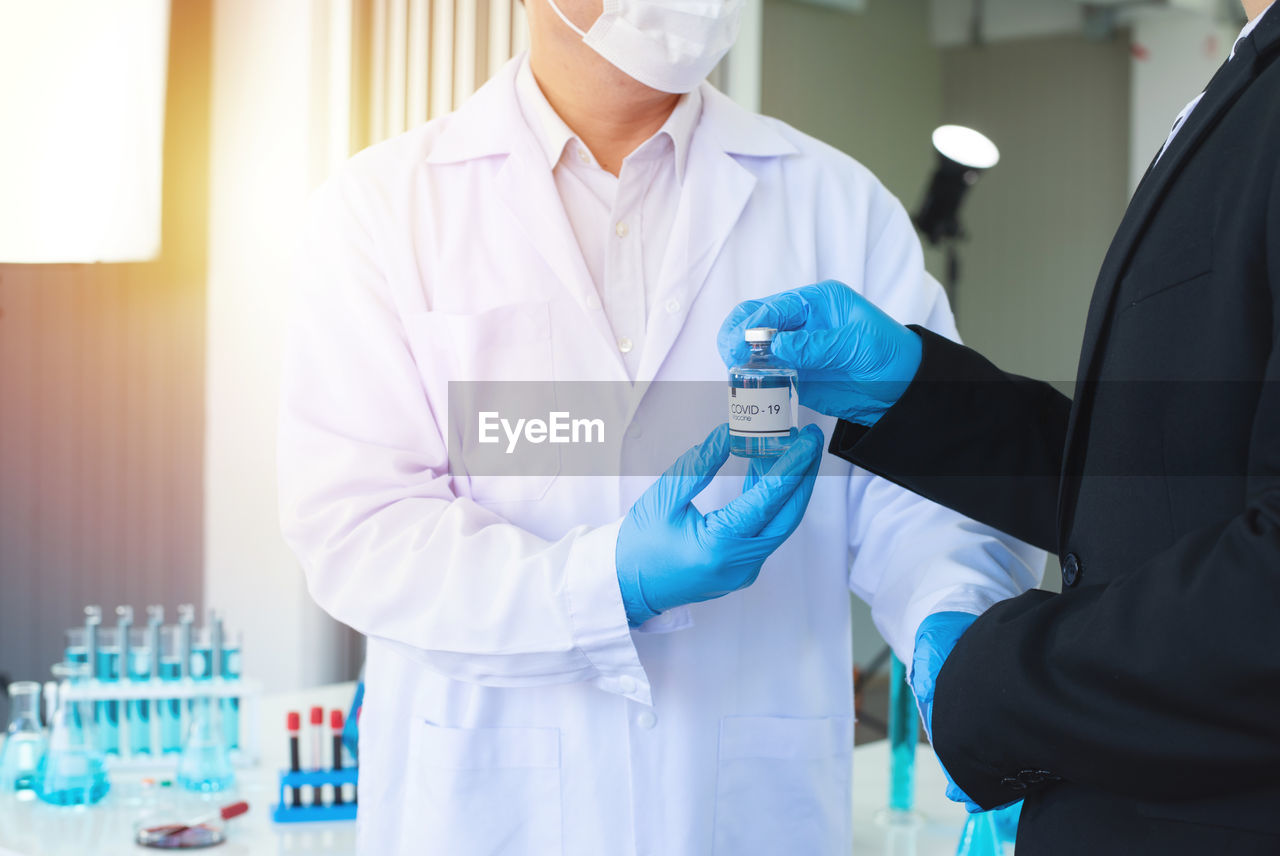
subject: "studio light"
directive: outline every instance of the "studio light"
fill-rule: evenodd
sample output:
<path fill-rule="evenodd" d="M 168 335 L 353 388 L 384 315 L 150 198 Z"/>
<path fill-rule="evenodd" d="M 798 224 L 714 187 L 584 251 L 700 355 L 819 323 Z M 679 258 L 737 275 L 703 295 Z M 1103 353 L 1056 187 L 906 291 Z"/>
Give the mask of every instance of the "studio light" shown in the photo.
<path fill-rule="evenodd" d="M 938 161 L 923 202 L 914 218 L 915 225 L 931 246 L 946 246 L 948 262 L 948 289 L 953 300 L 959 277 L 959 265 L 955 242 L 965 235 L 957 216 L 967 191 L 978 181 L 983 171 L 997 165 L 1000 156 L 996 144 L 978 131 L 958 125 L 943 125 L 934 131 L 932 137 L 933 146 L 938 153 Z"/>
<path fill-rule="evenodd" d="M 998 164 L 999 152 L 994 143 L 976 130 L 956 125 L 944 125 L 933 131 L 932 140 L 939 158 L 923 203 L 915 217 L 915 224 L 931 245 L 938 245 L 944 241 L 961 237 L 963 232 L 958 220 L 958 213 L 967 190 L 977 182 L 982 172 Z"/>

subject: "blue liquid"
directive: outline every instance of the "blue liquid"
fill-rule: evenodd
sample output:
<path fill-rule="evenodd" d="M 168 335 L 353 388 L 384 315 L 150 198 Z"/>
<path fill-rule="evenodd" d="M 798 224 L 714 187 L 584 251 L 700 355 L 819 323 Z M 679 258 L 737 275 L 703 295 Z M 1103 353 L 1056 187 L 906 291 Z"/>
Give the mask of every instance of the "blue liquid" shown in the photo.
<path fill-rule="evenodd" d="M 88 805 L 98 803 L 109 792 L 109 782 L 101 756 L 94 752 L 81 749 L 70 749 L 46 754 L 39 766 L 35 778 L 35 790 L 40 800 L 54 805 L 65 806 Z"/>
<path fill-rule="evenodd" d="M 239 711 L 240 702 L 238 698 L 221 699 L 223 731 L 226 743 L 229 748 L 234 749 L 239 748 Z M 229 680 L 235 680 L 240 678 L 240 648 L 222 648 L 222 678 Z"/>
<path fill-rule="evenodd" d="M 95 704 L 96 733 L 99 747 L 104 753 L 119 754 L 119 727 L 120 705 L 119 701 L 100 701 Z M 99 647 L 97 655 L 96 676 L 99 681 L 105 683 L 117 683 L 120 679 L 120 651 L 118 647 Z"/>
<path fill-rule="evenodd" d="M 906 812 L 912 810 L 914 791 L 914 770 L 915 752 L 918 739 L 917 711 L 913 695 L 907 683 L 905 666 L 895 656 L 891 658 L 889 721 L 890 759 L 890 791 L 889 806 L 891 810 Z"/>
<path fill-rule="evenodd" d="M 208 647 L 193 647 L 191 654 L 190 675 L 193 681 L 209 680 L 212 676 L 212 649 Z"/>
<path fill-rule="evenodd" d="M 88 664 L 88 655 L 87 648 L 83 646 L 72 646 L 65 649 L 64 658 L 65 663 L 72 666 L 83 666 Z M 77 726 L 81 726 L 80 711 L 78 706 L 72 706 L 69 712 L 72 722 Z M 69 681 L 73 684 L 79 684 L 84 677 L 72 677 Z"/>
<path fill-rule="evenodd" d="M 797 420 L 796 372 L 773 358 L 769 351 L 753 348 L 750 359 L 743 365 L 732 368 L 729 375 L 730 398 L 729 403 L 730 451 L 736 456 L 752 458 L 772 458 L 780 456 L 789 448 L 795 437 Z M 739 396 L 738 390 L 788 390 L 786 395 L 773 395 L 756 401 L 755 397 Z M 744 417 L 738 409 L 760 403 L 766 409 L 776 407 L 781 408 L 773 414 L 757 414 L 753 417 Z M 741 434 L 764 427 L 773 431 L 786 430 L 786 434 L 779 436 Z"/>
<path fill-rule="evenodd" d="M 133 700 L 126 703 L 126 715 L 129 728 L 129 737 L 130 751 L 135 754 L 150 754 L 151 748 L 150 724 L 151 718 L 151 700 Z M 135 648 L 130 651 L 129 677 L 133 682 L 144 683 L 150 681 L 150 650 L 143 648 Z"/>
<path fill-rule="evenodd" d="M 225 746 L 190 748 L 184 750 L 177 777 L 178 784 L 186 790 L 204 793 L 213 793 L 227 790 L 234 784 L 235 776 Z"/>
<path fill-rule="evenodd" d="M 180 699 L 166 699 L 159 702 L 161 751 L 166 753 L 179 752 L 182 746 L 181 722 L 182 718 L 182 705 Z M 180 660 L 176 659 L 161 659 L 159 666 L 159 677 L 162 682 L 176 682 L 180 680 L 181 666 Z"/>
<path fill-rule="evenodd" d="M 7 735 L 0 750 L 0 792 L 15 791 L 20 795 L 33 793 L 36 772 L 47 748 L 47 741 L 44 734 L 21 731 Z"/>

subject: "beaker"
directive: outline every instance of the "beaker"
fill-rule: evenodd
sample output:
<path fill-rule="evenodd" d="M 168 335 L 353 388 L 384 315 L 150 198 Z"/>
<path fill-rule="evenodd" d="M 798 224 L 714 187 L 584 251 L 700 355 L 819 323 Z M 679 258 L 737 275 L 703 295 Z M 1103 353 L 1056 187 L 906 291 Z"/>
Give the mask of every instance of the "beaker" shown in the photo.
<path fill-rule="evenodd" d="M 91 805 L 98 802 L 108 793 L 109 785 L 103 755 L 94 743 L 92 732 L 92 717 L 81 706 L 88 707 L 90 703 L 70 701 L 67 697 L 71 684 L 70 678 L 83 675 L 83 667 L 77 668 L 62 664 L 54 665 L 54 675 L 62 679 L 57 706 L 52 718 L 48 749 L 37 768 L 34 784 L 36 794 L 43 802 L 63 806 Z"/>
<path fill-rule="evenodd" d="M 22 800 L 29 800 L 35 797 L 34 782 L 35 774 L 47 748 L 47 737 L 41 725 L 39 712 L 41 684 L 31 681 L 20 681 L 10 684 L 8 690 L 11 716 L 4 742 L 0 750 L 0 793 L 14 793 Z"/>
<path fill-rule="evenodd" d="M 230 754 L 222 724 L 221 709 L 217 699 L 202 697 L 193 700 L 187 737 L 178 765 L 177 782 L 184 788 L 191 791 L 207 793 L 225 791 L 233 786 L 235 779 Z"/>

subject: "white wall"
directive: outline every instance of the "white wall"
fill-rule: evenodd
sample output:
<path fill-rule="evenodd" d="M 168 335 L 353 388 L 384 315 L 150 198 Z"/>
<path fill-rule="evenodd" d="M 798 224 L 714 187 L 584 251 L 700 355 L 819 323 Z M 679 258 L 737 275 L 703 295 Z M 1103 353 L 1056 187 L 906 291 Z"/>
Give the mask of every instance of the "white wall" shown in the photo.
<path fill-rule="evenodd" d="M 229 624 L 245 632 L 244 671 L 275 689 L 293 689 L 344 678 L 349 669 L 346 633 L 315 606 L 305 589 L 303 576 L 279 533 L 275 484 L 275 435 L 280 352 L 293 252 L 309 191 L 320 181 L 334 150 L 327 130 L 329 85 L 327 40 L 330 12 L 341 5 L 318 0 L 217 0 L 214 11 L 206 423 L 205 604 L 223 611 Z"/>
<path fill-rule="evenodd" d="M 1131 121 L 1130 190 L 1134 189 L 1167 136 L 1177 115 L 1191 99 L 1201 92 L 1218 67 L 1230 53 L 1238 29 L 1234 24 L 1218 22 L 1207 16 L 1184 12 L 1167 11 L 1159 13 L 1136 15 L 1132 27 Z"/>

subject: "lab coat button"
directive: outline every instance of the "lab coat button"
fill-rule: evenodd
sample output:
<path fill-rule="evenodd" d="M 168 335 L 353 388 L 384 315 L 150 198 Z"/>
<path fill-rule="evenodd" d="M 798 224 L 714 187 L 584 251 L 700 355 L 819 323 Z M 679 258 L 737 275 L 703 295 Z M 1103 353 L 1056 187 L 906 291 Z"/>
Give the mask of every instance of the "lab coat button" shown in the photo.
<path fill-rule="evenodd" d="M 600 301 L 596 295 L 589 295 L 586 300 L 586 307 L 588 310 L 595 311 L 600 309 L 601 307 Z"/>
<path fill-rule="evenodd" d="M 1063 584 L 1068 587 L 1074 586 L 1078 581 L 1082 570 L 1079 558 L 1075 553 L 1069 551 L 1064 558 L 1061 571 Z"/>
<path fill-rule="evenodd" d="M 634 693 L 637 688 L 637 682 L 631 676 L 625 675 L 619 678 L 618 683 L 619 690 L 624 694 Z"/>
<path fill-rule="evenodd" d="M 649 710 L 644 710 L 637 715 L 636 720 L 637 725 L 643 729 L 648 730 L 655 727 L 657 720 L 656 714 Z"/>
<path fill-rule="evenodd" d="M 678 312 L 680 308 L 680 302 L 675 299 L 671 299 L 665 302 L 665 309 L 668 314 L 674 314 Z"/>
<path fill-rule="evenodd" d="M 630 337 L 624 336 L 618 339 L 618 347 L 620 352 L 624 354 L 629 353 L 633 348 L 633 343 Z"/>
<path fill-rule="evenodd" d="M 627 431 L 627 437 L 631 439 L 636 440 L 642 437 L 644 432 L 640 426 L 636 424 L 632 424 Z"/>
<path fill-rule="evenodd" d="M 623 222 L 618 222 L 615 230 L 618 237 L 622 238 L 626 237 L 629 231 L 628 226 Z"/>

